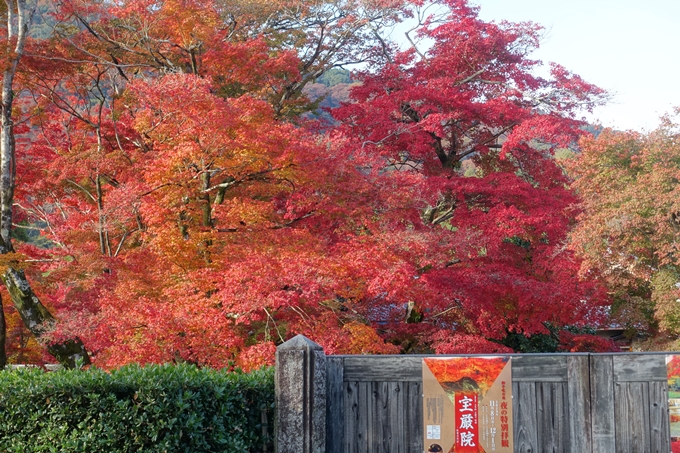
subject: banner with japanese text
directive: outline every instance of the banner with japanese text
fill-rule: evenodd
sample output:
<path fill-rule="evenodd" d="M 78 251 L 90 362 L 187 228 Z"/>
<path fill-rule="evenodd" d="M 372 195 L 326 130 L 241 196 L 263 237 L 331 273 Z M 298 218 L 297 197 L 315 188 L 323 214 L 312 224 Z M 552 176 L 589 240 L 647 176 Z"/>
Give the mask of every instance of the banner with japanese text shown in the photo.
<path fill-rule="evenodd" d="M 428 453 L 489 453 L 493 452 L 506 453 L 513 453 L 511 357 L 433 357 L 423 359 L 422 371 L 423 375 L 423 395 L 424 451 Z"/>

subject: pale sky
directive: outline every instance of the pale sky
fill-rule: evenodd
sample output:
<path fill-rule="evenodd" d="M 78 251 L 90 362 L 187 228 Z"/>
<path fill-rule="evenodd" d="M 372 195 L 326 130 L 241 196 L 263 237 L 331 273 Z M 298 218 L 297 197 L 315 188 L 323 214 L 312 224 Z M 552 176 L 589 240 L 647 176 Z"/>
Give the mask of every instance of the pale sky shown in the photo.
<path fill-rule="evenodd" d="M 615 95 L 611 105 L 598 109 L 593 117 L 603 125 L 620 129 L 650 130 L 657 126 L 660 115 L 680 105 L 680 0 L 470 0 L 481 7 L 480 17 L 485 20 L 533 21 L 546 27 L 547 35 L 535 57 L 546 62 L 554 61 Z"/>

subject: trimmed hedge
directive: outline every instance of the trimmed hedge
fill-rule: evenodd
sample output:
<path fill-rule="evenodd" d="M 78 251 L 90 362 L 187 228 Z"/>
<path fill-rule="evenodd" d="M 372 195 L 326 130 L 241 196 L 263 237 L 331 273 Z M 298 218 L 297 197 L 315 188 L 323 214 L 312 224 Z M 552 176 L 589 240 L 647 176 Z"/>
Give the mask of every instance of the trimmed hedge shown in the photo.
<path fill-rule="evenodd" d="M 247 374 L 238 372 L 229 373 L 184 365 L 164 366 L 128 366 L 108 373 L 101 370 L 45 372 L 39 369 L 28 369 L 0 372 L 0 452 L 78 452 L 262 452 L 265 444 L 270 451 L 274 416 L 274 389 L 273 368 Z M 268 421 L 263 435 L 263 410 Z"/>

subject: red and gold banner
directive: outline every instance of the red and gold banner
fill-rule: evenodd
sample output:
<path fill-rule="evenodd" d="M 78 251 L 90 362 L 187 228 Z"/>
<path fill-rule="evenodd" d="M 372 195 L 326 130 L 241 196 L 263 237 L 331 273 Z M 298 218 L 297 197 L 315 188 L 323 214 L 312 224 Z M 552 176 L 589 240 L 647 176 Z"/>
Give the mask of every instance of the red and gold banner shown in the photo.
<path fill-rule="evenodd" d="M 423 358 L 423 386 L 424 450 L 429 453 L 489 453 L 493 452 L 506 453 L 513 453 L 512 432 L 512 410 L 511 359 L 507 357 L 470 357 L 440 358 Z"/>

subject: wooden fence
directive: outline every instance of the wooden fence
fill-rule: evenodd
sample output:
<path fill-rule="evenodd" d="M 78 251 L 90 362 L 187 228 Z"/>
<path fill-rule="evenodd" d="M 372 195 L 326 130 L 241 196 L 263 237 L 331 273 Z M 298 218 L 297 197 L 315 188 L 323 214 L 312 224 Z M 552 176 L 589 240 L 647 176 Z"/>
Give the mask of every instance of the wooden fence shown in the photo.
<path fill-rule="evenodd" d="M 546 354 L 512 355 L 512 380 L 515 453 L 667 453 L 671 452 L 665 354 L 620 353 L 616 354 Z M 423 433 L 421 356 L 325 356 L 322 348 L 304 337 L 299 336 L 280 346 L 277 352 L 277 402 L 278 408 L 277 453 L 423 453 Z"/>

